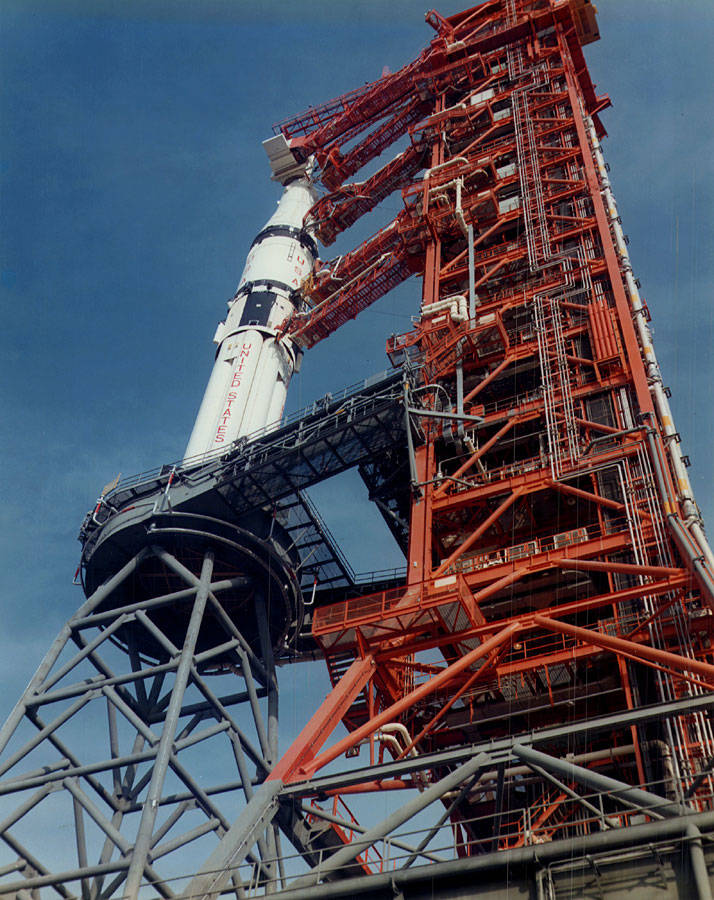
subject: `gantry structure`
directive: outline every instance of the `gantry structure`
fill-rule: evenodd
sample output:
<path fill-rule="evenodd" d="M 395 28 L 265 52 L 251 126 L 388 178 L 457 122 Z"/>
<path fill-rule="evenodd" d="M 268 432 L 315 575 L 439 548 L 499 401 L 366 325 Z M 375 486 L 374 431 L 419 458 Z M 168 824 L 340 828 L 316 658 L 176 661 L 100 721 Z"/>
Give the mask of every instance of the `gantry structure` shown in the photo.
<path fill-rule="evenodd" d="M 600 36 L 589 0 L 492 0 L 454 16 L 426 15 L 436 35 L 419 57 L 398 71 L 280 124 L 266 146 L 277 173 L 310 163 L 323 193 L 304 220 L 304 230 L 326 247 L 390 194 L 401 192 L 402 209 L 385 227 L 351 251 L 317 264 L 294 294 L 295 311 L 281 326 L 282 339 L 307 351 L 412 274 L 421 277 L 421 301 L 413 329 L 386 341 L 394 371 L 323 399 L 279 426 L 268 427 L 207 460 L 185 461 L 109 487 L 84 523 L 81 575 L 88 601 L 66 624 L 1 733 L 0 792 L 14 802 L 1 825 L 10 860 L 1 871 L 0 895 L 84 897 L 331 897 L 574 896 L 711 897 L 714 767 L 714 568 L 648 328 L 649 314 L 634 276 L 600 144 L 608 98 L 594 92 L 582 48 Z M 405 573 L 357 578 L 305 492 L 306 488 L 355 467 L 407 559 Z M 307 658 L 325 660 L 332 686 L 288 748 L 278 743 L 278 668 Z M 46 836 L 61 820 L 70 834 L 64 857 Z M 397 154 L 361 182 L 352 178 L 390 148 Z M 91 741 L 84 716 L 101 715 Z"/>

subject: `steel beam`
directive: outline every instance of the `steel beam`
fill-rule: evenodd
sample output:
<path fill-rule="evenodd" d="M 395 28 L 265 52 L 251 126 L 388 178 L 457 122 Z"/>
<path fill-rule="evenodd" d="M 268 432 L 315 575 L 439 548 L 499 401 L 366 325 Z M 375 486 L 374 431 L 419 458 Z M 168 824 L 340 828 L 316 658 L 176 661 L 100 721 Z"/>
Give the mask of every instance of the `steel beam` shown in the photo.
<path fill-rule="evenodd" d="M 366 830 L 359 838 L 355 838 L 343 848 L 339 849 L 308 875 L 302 876 L 292 883 L 295 889 L 301 888 L 316 884 L 327 875 L 353 862 L 357 856 L 378 841 L 383 839 L 401 825 L 408 821 L 432 803 L 443 798 L 451 791 L 456 789 L 490 763 L 488 754 L 481 753 L 426 789 L 375 826 Z"/>
<path fill-rule="evenodd" d="M 575 781 L 596 792 L 605 794 L 620 802 L 624 802 L 647 814 L 661 815 L 670 818 L 693 813 L 692 809 L 670 801 L 660 796 L 617 780 L 590 769 L 573 764 L 566 759 L 559 759 L 530 747 L 515 743 L 512 748 L 513 754 L 523 762 L 541 767 L 568 781 Z"/>
<path fill-rule="evenodd" d="M 638 643 L 573 625 L 546 617 L 535 615 L 533 619 L 534 624 L 552 631 L 568 634 L 586 643 L 592 644 L 617 653 L 625 654 L 644 663 L 666 666 L 679 671 L 689 671 L 704 676 L 714 685 L 714 665 L 700 660 L 656 648 L 642 643 Z"/>
<path fill-rule="evenodd" d="M 71 636 L 75 620 L 81 619 L 93 611 L 125 580 L 135 571 L 140 563 L 148 554 L 148 550 L 142 550 L 119 570 L 115 575 L 93 593 L 70 620 L 61 630 L 27 687 L 25 691 L 0 730 L 0 752 L 2 752 L 24 715 L 27 698 L 32 697 L 41 686 Z"/>
<path fill-rule="evenodd" d="M 325 742 L 373 673 L 374 661 L 370 655 L 365 658 L 355 660 L 315 713 L 269 776 L 271 780 L 280 779 L 286 782 L 301 778 L 300 774 L 305 766 L 313 762 L 316 753 Z"/>
<path fill-rule="evenodd" d="M 300 770 L 304 777 L 310 777 L 318 770 L 364 739 L 368 737 L 384 724 L 397 720 L 400 715 L 420 700 L 431 694 L 513 636 L 521 627 L 515 622 L 493 636 L 408 694 L 356 729 L 306 766 L 302 766 Z"/>
<path fill-rule="evenodd" d="M 218 846 L 209 857 L 181 895 L 184 900 L 215 900 L 228 883 L 233 872 L 238 870 L 261 833 L 272 821 L 278 809 L 278 796 L 283 786 L 278 778 L 260 785 L 242 813 L 221 840 Z"/>
<path fill-rule="evenodd" d="M 213 553 L 209 551 L 204 556 L 198 590 L 187 629 L 169 705 L 154 764 L 151 781 L 145 802 L 139 827 L 131 855 L 131 860 L 127 875 L 125 893 L 128 900 L 136 900 L 147 863 L 153 829 L 164 782 L 185 690 L 190 674 L 193 656 L 206 604 L 213 566 Z"/>
<path fill-rule="evenodd" d="M 472 895 L 474 884 L 487 877 L 508 879 L 508 883 L 512 884 L 516 872 L 532 872 L 534 867 L 545 866 L 563 861 L 592 860 L 600 853 L 611 854 L 640 847 L 648 851 L 668 841 L 685 839 L 687 826 L 694 825 L 709 837 L 714 830 L 714 812 L 708 812 L 619 829 L 614 829 L 580 837 L 461 858 L 443 863 L 431 863 L 426 866 L 397 869 L 371 876 L 347 878 L 325 884 L 290 888 L 275 895 L 276 900 L 353 900 L 358 897 L 394 896 L 400 891 L 418 894 L 425 889 L 433 896 L 435 884 L 447 891 L 456 882 L 469 886 Z"/>

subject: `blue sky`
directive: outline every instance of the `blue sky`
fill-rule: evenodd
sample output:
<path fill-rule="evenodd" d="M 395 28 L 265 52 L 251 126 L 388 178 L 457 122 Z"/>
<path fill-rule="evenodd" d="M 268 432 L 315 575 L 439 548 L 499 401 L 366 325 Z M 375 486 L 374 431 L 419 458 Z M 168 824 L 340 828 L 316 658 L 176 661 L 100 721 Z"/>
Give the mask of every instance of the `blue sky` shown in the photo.
<path fill-rule="evenodd" d="M 406 0 L 256 2 L 179 0 L 92 3 L 87 0 L 5 0 L 0 16 L 1 234 L 3 413 L 2 589 L 4 653 L 0 658 L 0 717 L 10 708 L 56 631 L 81 601 L 80 590 L 70 584 L 80 555 L 75 533 L 105 482 L 181 457 L 210 370 L 213 332 L 233 291 L 253 236 L 271 213 L 278 196 L 261 145 L 274 122 L 374 78 L 410 60 L 433 35 L 423 21 L 424 5 Z M 712 310 L 714 147 L 711 46 L 714 42 L 714 6 L 705 1 L 597 0 L 602 41 L 585 48 L 593 78 L 615 103 L 602 117 L 610 135 L 604 146 L 635 269 L 653 316 L 655 340 L 700 504 L 714 533 L 714 491 L 712 487 L 714 319 Z M 386 367 L 384 340 L 391 331 L 406 331 L 419 299 L 419 283 L 412 282 L 309 353 L 291 388 L 290 409 Z M 358 571 L 395 564 L 400 560 L 364 509 L 365 501 L 355 480 L 346 480 L 336 509 L 334 487 L 315 492 L 324 514 Z M 374 216 L 374 229 L 398 209 L 395 199 Z M 437 8 L 446 15 L 460 8 L 460 2 L 444 2 Z"/>

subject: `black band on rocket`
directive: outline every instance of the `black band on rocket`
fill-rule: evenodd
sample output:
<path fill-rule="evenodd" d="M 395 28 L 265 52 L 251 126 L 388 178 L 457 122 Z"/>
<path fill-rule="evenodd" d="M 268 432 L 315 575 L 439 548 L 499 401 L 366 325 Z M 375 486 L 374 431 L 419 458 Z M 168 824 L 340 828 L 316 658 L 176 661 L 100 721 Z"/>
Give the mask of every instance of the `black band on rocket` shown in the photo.
<path fill-rule="evenodd" d="M 316 244 L 312 237 L 304 230 L 294 226 L 284 225 L 273 225 L 265 228 L 257 235 L 251 245 L 251 249 L 258 244 L 269 237 L 280 236 L 290 237 L 294 239 L 309 251 L 314 259 L 318 257 L 318 249 Z"/>

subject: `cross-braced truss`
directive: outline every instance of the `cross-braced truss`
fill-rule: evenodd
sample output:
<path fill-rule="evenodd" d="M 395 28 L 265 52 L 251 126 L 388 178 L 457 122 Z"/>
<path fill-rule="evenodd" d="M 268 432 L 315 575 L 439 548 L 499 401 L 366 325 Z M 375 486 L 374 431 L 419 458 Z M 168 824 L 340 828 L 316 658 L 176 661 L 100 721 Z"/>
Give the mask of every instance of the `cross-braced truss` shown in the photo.
<path fill-rule="evenodd" d="M 208 836 L 222 837 L 231 826 L 241 802 L 248 802 L 277 759 L 277 685 L 264 598 L 256 591 L 253 597 L 261 645 L 256 654 L 221 601 L 226 594 L 245 587 L 245 576 L 216 571 L 211 551 L 189 562 L 156 545 L 134 556 L 107 584 L 94 593 L 62 630 L 3 729 L 0 739 L 5 751 L 0 788 L 4 811 L 1 839 L 18 858 L 2 870 L 22 877 L 0 890 L 29 897 L 37 886 L 52 886 L 59 896 L 103 897 L 132 896 L 145 878 L 159 897 L 176 895 L 175 876 L 185 874 L 186 852 L 202 854 Z M 277 832 L 271 825 L 256 840 L 255 861 L 264 880 L 276 880 Z M 121 591 L 128 578 L 139 578 L 156 586 L 150 596 L 135 603 Z M 169 620 L 185 622 L 185 628 L 165 627 Z"/>

